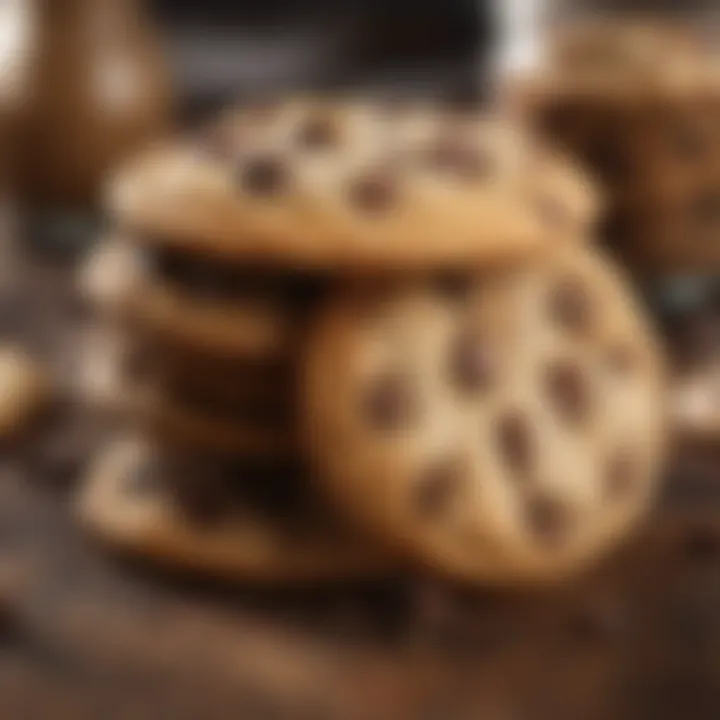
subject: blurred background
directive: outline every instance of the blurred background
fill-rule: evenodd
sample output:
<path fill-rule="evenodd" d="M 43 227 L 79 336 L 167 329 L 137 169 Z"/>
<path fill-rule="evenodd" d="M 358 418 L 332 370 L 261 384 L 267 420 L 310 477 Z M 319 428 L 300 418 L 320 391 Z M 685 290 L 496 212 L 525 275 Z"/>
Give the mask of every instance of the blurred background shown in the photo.
<path fill-rule="evenodd" d="M 445 95 L 472 96 L 476 88 L 476 62 L 487 42 L 490 14 L 489 3 L 472 0 L 430 0 L 420 3 L 409 0 L 268 0 L 246 0 L 239 2 L 216 0 L 200 3 L 189 0 L 157 0 L 152 4 L 157 18 L 167 32 L 173 63 L 184 96 L 191 105 L 212 104 L 229 95 L 294 87 L 350 87 L 367 86 Z"/>

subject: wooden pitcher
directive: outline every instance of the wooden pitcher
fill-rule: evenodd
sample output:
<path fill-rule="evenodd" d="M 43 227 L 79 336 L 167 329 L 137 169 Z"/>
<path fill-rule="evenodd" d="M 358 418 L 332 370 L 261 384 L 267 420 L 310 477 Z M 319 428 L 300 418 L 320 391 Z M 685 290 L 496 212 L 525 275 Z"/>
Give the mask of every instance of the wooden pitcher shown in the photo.
<path fill-rule="evenodd" d="M 4 118 L 6 144 L 13 179 L 20 199 L 42 207 L 85 209 L 95 205 L 108 172 L 120 161 L 169 130 L 171 114 L 171 90 L 160 45 L 140 0 L 7 0 L 0 21 L 12 72 L 0 73 L 0 117 Z"/>

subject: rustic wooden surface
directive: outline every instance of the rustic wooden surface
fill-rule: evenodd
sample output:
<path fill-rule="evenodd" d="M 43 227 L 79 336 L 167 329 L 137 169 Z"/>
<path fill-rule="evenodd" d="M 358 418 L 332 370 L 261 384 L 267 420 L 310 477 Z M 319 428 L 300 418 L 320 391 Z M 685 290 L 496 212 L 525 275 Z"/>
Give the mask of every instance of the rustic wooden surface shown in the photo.
<path fill-rule="evenodd" d="M 679 457 L 657 514 L 636 539 L 601 568 L 566 588 L 523 596 L 454 590 L 417 578 L 398 578 L 363 587 L 295 590 L 203 587 L 105 556 L 74 527 L 69 511 L 71 488 L 87 454 L 103 434 L 80 413 L 64 409 L 23 442 L 4 448 L 0 465 L 0 718 L 11 720 L 113 718 L 297 720 L 653 720 L 720 717 L 720 452 L 700 448 Z M 68 268 L 34 260 L 21 263 L 5 285 L 1 320 L 6 337 L 19 337 L 48 362 L 61 380 L 72 364 L 79 313 Z"/>

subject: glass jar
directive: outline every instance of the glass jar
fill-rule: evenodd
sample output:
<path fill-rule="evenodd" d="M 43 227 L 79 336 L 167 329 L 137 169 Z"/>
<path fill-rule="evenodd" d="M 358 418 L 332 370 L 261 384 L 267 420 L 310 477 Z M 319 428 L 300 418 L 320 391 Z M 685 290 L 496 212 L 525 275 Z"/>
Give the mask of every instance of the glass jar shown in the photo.
<path fill-rule="evenodd" d="M 608 207 L 600 234 L 615 254 L 645 282 L 661 308 L 695 307 L 711 298 L 717 302 L 720 279 L 720 40 L 718 35 L 720 4 L 715 0 L 689 0 L 685 2 L 650 0 L 501 0 L 498 5 L 503 23 L 496 56 L 497 79 L 523 113 L 556 144 L 576 155 L 602 184 Z"/>
<path fill-rule="evenodd" d="M 717 46 L 720 41 L 720 4 L 714 0 L 622 0 L 492 0 L 496 30 L 494 44 L 494 61 L 492 65 L 496 82 L 502 83 L 540 67 L 553 37 L 570 27 L 602 20 L 645 20 L 691 30 L 699 38 L 704 39 L 709 47 Z"/>

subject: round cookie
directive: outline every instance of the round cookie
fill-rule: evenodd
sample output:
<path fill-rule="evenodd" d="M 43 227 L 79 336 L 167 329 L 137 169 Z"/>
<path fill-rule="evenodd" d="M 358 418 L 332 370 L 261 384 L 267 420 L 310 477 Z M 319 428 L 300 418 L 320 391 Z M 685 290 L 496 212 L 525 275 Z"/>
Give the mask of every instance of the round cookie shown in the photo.
<path fill-rule="evenodd" d="M 284 358 L 292 347 L 296 329 L 295 313 L 281 301 L 267 297 L 245 297 L 242 301 L 230 302 L 190 296 L 181 289 L 154 277 L 142 252 L 126 241 L 114 238 L 101 243 L 82 268 L 79 281 L 81 292 L 98 310 L 123 318 L 138 332 L 172 347 L 254 360 L 271 360 Z"/>
<path fill-rule="evenodd" d="M 5 344 L 0 350 L 0 438 L 6 440 L 14 437 L 19 433 L 38 415 L 47 404 L 52 394 L 51 382 L 44 370 L 19 347 Z"/>
<path fill-rule="evenodd" d="M 394 109 L 360 102 L 296 100 L 265 109 L 260 122 L 252 110 L 233 112 L 195 139 L 185 138 L 154 149 L 126 166 L 111 182 L 107 205 L 114 222 L 144 243 L 169 246 L 239 262 L 327 269 L 401 269 L 482 264 L 526 256 L 555 241 L 556 230 L 532 202 L 531 191 L 537 158 L 535 144 L 519 129 L 498 118 L 463 117 L 431 110 Z"/>
<path fill-rule="evenodd" d="M 296 446 L 290 412 L 279 402 L 261 400 L 254 406 L 241 400 L 235 405 L 214 403 L 207 396 L 202 398 L 206 403 L 197 402 L 198 395 L 182 396 L 171 394 L 164 385 L 162 375 L 138 353 L 133 344 L 117 333 L 107 332 L 90 337 L 78 378 L 78 392 L 88 403 L 124 418 L 160 441 L 241 457 L 268 459 L 275 463 L 294 456 Z"/>
<path fill-rule="evenodd" d="M 317 479 L 344 510 L 366 528 L 433 568 L 468 581 L 508 584 L 558 579 L 582 567 L 623 539 L 649 507 L 664 448 L 664 370 L 650 329 L 615 269 L 592 251 L 569 246 L 534 263 L 452 282 L 409 283 L 407 288 L 361 286 L 329 301 L 310 337 L 303 375 L 301 408 L 304 444 L 315 466 Z"/>
<path fill-rule="evenodd" d="M 363 540 L 321 523 L 299 524 L 270 519 L 246 507 L 229 508 L 229 513 L 200 524 L 186 514 L 175 500 L 169 486 L 173 481 L 157 465 L 151 449 L 140 441 L 128 439 L 117 441 L 98 456 L 89 471 L 79 495 L 77 509 L 80 522 L 98 539 L 121 552 L 227 582 L 299 583 L 375 577 L 386 573 L 390 564 Z"/>

